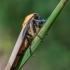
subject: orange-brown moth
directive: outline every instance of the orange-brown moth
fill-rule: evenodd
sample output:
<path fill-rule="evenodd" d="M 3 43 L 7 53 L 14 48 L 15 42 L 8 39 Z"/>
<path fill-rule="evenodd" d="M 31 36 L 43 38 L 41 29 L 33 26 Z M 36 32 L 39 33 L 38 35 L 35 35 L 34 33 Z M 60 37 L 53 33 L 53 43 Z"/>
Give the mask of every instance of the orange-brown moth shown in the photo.
<path fill-rule="evenodd" d="M 14 69 L 17 65 L 23 53 L 24 54 L 26 50 L 29 46 L 30 46 L 33 39 L 37 34 L 39 30 L 43 24 L 46 20 L 40 20 L 40 18 L 39 14 L 35 13 L 33 14 L 31 14 L 26 17 L 22 25 L 22 29 L 16 43 L 11 55 L 6 67 L 5 68 L 4 70 L 14 70 Z M 30 50 L 30 54 L 33 54 L 31 52 L 31 48 Z"/>

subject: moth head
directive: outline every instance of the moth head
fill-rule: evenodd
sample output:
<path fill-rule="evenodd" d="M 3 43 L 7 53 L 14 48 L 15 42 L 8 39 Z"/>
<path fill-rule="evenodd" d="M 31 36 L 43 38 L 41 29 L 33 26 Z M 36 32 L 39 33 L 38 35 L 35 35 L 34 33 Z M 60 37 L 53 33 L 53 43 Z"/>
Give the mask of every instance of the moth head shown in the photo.
<path fill-rule="evenodd" d="M 34 19 L 38 19 L 39 20 L 40 19 L 40 15 L 37 13 L 34 14 Z"/>

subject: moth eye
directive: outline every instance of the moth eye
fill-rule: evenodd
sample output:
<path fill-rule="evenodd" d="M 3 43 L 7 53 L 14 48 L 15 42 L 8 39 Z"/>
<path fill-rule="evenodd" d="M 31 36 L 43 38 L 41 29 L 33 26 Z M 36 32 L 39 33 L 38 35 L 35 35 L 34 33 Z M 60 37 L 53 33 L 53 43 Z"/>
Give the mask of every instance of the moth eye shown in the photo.
<path fill-rule="evenodd" d="M 40 19 L 40 16 L 37 14 L 35 14 L 34 17 L 34 19 Z"/>

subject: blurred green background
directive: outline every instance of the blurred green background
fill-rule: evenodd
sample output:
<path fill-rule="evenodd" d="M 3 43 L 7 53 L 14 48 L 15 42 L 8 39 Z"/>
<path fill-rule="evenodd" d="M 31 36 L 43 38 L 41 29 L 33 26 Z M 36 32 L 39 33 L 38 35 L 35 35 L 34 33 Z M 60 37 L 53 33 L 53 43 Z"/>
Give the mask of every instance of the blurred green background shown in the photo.
<path fill-rule="evenodd" d="M 22 27 L 22 22 L 23 24 L 24 19 L 28 14 L 35 13 L 35 12 L 39 13 L 42 19 L 47 19 L 50 15 L 59 2 L 61 0 L 0 0 L 0 70 L 4 70 L 5 67 L 7 63 L 11 53 L 15 44 Z M 40 44 L 34 53 L 35 55 L 35 57 L 31 57 L 27 62 L 22 69 L 23 70 L 70 70 L 70 22 L 69 24 L 70 18 L 70 1 L 68 1 L 68 2 L 60 15 L 53 26 L 52 27 L 48 33 L 48 34 L 45 39 L 44 39 L 42 43 L 40 43 Z"/>

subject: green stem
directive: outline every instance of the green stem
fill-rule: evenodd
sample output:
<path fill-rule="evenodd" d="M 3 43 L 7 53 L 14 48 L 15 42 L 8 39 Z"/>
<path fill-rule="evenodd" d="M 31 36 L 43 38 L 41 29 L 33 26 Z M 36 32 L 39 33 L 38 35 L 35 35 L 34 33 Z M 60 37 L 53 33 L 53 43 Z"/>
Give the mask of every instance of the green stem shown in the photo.
<path fill-rule="evenodd" d="M 45 33 L 46 35 L 53 24 L 54 22 L 57 18 L 63 8 L 68 0 L 61 0 L 57 6 L 52 13 L 46 22 L 41 29 L 38 34 L 39 35 L 42 37 L 46 36 L 45 35 Z M 30 53 L 29 50 L 30 52 L 29 48 L 28 48 L 25 54 L 22 58 L 21 60 L 15 69 L 16 70 L 20 70 L 25 63 L 28 59 L 30 57 Z M 34 51 L 40 43 L 41 41 L 41 39 L 37 36 L 36 36 L 32 43 L 31 48 L 32 52 L 34 52 Z"/>

